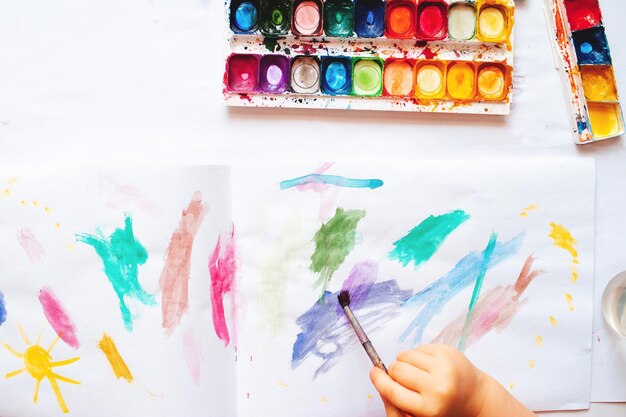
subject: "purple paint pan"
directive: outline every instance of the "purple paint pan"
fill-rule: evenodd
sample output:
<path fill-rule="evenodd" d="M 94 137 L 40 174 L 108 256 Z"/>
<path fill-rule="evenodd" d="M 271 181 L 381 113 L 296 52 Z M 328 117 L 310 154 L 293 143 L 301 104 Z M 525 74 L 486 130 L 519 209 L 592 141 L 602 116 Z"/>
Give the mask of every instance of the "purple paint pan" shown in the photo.
<path fill-rule="evenodd" d="M 290 80 L 290 60 L 286 56 L 276 55 L 266 55 L 261 58 L 260 65 L 260 83 L 259 83 L 261 91 L 268 93 L 283 93 L 287 91 Z"/>
<path fill-rule="evenodd" d="M 250 55 L 232 54 L 227 61 L 227 74 L 228 76 L 226 84 L 231 91 L 242 93 L 256 92 L 259 83 L 259 57 L 256 55 Z"/>

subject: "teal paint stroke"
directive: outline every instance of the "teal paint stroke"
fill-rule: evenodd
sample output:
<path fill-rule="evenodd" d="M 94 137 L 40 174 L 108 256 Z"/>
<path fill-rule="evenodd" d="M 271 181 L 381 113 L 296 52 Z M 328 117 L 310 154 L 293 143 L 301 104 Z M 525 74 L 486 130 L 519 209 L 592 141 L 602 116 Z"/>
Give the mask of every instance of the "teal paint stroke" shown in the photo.
<path fill-rule="evenodd" d="M 148 258 L 148 252 L 134 236 L 131 215 L 125 214 L 125 229 L 116 229 L 107 239 L 99 229 L 97 235 L 83 233 L 76 235 L 77 241 L 88 244 L 93 247 L 103 263 L 105 272 L 119 300 L 120 309 L 125 326 L 128 331 L 132 331 L 134 317 L 127 306 L 125 298 L 134 298 L 146 305 L 153 306 L 157 304 L 153 296 L 145 291 L 141 286 L 138 280 L 138 266 L 145 264 Z"/>
<path fill-rule="evenodd" d="M 462 210 L 457 210 L 437 216 L 430 216 L 415 227 L 405 236 L 394 243 L 395 248 L 389 253 L 389 258 L 400 262 L 404 267 L 413 262 L 415 268 L 427 261 L 435 254 L 446 239 L 453 231 L 470 218 L 469 214 Z"/>
<path fill-rule="evenodd" d="M 317 183 L 318 184 L 329 184 L 347 188 L 366 188 L 375 189 L 380 187 L 384 184 L 382 180 L 378 179 L 356 179 L 333 175 L 319 174 L 311 174 L 305 176 L 280 182 L 280 189 L 283 190 L 307 184 Z"/>

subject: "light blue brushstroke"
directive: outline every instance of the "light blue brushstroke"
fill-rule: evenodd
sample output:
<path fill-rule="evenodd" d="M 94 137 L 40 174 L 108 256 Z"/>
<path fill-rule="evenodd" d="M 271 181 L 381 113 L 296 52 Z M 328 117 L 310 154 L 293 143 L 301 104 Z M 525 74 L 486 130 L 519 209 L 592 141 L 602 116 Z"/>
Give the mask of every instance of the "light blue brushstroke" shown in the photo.
<path fill-rule="evenodd" d="M 424 331 L 430 322 L 452 298 L 459 294 L 466 287 L 473 283 L 480 270 L 486 251 L 470 253 L 460 260 L 452 270 L 425 289 L 403 302 L 403 308 L 415 308 L 423 305 L 424 307 L 399 338 L 403 342 L 410 338 L 415 345 L 421 343 Z M 496 243 L 492 256 L 487 267 L 491 268 L 517 253 L 524 239 L 525 234 L 521 234 L 505 243 Z"/>
<path fill-rule="evenodd" d="M 329 184 L 349 188 L 368 188 L 373 189 L 381 187 L 383 185 L 383 181 L 378 179 L 356 179 L 333 175 L 317 174 L 311 174 L 305 176 L 280 182 L 280 189 L 283 190 L 302 185 L 314 183 L 325 184 Z"/>

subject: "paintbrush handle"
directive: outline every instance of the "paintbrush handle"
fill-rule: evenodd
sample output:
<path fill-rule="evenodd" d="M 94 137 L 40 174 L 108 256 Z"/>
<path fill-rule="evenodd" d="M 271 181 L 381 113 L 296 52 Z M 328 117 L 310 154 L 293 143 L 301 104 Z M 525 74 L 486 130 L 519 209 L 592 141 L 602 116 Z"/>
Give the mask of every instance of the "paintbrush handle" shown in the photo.
<path fill-rule="evenodd" d="M 382 360 L 377 353 L 372 344 L 371 341 L 368 340 L 362 344 L 364 348 L 371 360 L 373 365 L 381 369 L 387 374 L 387 370 Z"/>

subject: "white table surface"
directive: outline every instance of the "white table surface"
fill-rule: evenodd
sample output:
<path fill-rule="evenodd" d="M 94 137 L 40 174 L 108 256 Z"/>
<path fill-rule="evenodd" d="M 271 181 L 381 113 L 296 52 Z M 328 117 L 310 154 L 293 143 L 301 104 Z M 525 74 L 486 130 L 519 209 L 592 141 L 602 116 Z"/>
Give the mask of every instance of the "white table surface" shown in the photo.
<path fill-rule="evenodd" d="M 1 0 L 0 5 L 0 163 L 103 163 L 242 163 L 280 159 L 317 161 L 340 160 L 376 160 L 505 157 L 593 157 L 597 160 L 596 282 L 601 285 L 626 266 L 626 147 L 623 140 L 580 146 L 572 144 L 559 76 L 554 66 L 541 0 L 517 1 L 514 106 L 510 117 L 265 109 L 226 109 L 221 102 L 224 44 L 223 4 L 221 0 Z M 623 0 L 601 0 L 619 85 L 626 91 L 626 26 L 623 22 Z M 557 416 L 609 416 L 626 414 L 626 404 L 593 404 L 590 411 L 553 413 Z M 618 349 L 617 342 L 607 334 L 598 316 L 593 339 L 601 338 L 605 351 Z M 597 356 L 594 378 L 599 381 L 620 367 Z M 626 376 L 613 388 L 618 391 L 626 390 Z"/>

